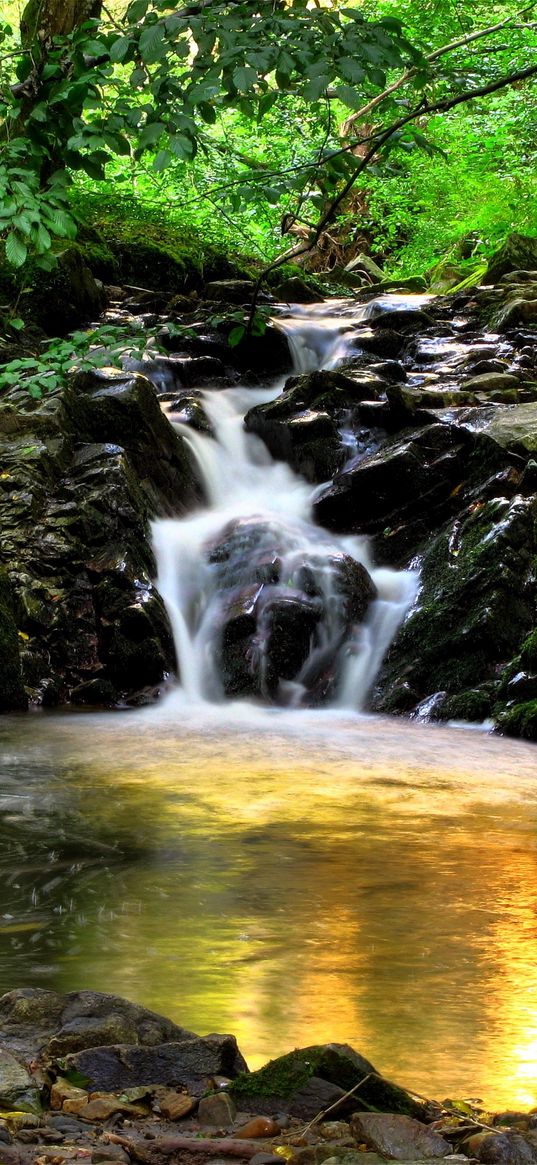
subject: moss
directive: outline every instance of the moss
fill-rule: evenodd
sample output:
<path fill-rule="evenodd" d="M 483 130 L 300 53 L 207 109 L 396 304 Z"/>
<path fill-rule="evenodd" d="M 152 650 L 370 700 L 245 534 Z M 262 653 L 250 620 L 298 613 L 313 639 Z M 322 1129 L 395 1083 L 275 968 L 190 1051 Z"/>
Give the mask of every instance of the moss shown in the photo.
<path fill-rule="evenodd" d="M 348 1091 L 364 1080 L 363 1086 L 351 1099 L 350 1109 L 393 1112 L 416 1117 L 423 1116 L 423 1106 L 417 1103 L 404 1089 L 392 1084 L 376 1074 L 372 1065 L 357 1053 L 343 1045 L 315 1045 L 304 1049 L 296 1050 L 269 1063 L 256 1072 L 239 1075 L 232 1083 L 230 1091 L 240 1105 L 241 1098 L 250 1097 L 274 1098 L 289 1102 L 313 1077 L 318 1077 Z"/>
<path fill-rule="evenodd" d="M 497 727 L 503 733 L 510 736 L 520 737 L 537 742 L 537 700 L 532 700 L 514 706 L 499 715 L 497 721 Z"/>
<path fill-rule="evenodd" d="M 522 666 L 531 669 L 537 669 L 537 629 L 532 632 L 524 642 L 521 651 L 521 662 Z"/>
<path fill-rule="evenodd" d="M 0 678 L 0 711 L 20 709 L 27 707 L 27 701 L 22 684 L 18 634 L 16 625 L 11 587 L 6 571 L 0 567 L 0 659 L 2 663 Z"/>
<path fill-rule="evenodd" d="M 491 714 L 492 706 L 492 694 L 490 688 L 485 687 L 466 690 L 450 697 L 443 705 L 441 711 L 441 718 L 467 721 L 473 723 L 481 723 Z"/>

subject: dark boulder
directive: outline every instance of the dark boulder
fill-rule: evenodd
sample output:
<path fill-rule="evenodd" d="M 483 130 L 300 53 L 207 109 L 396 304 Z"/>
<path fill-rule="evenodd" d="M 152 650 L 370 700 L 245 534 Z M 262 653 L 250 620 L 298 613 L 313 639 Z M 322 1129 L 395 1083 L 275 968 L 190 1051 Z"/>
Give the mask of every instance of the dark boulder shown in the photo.
<path fill-rule="evenodd" d="M 407 561 L 422 543 L 426 535 L 449 510 L 452 491 L 467 474 L 468 439 L 451 425 L 430 425 L 399 440 L 388 442 L 377 452 L 354 459 L 317 497 L 314 510 L 320 524 L 339 531 L 374 534 L 377 554 L 384 561 Z"/>
<path fill-rule="evenodd" d="M 63 396 L 63 406 L 66 424 L 73 431 L 78 441 L 95 442 L 112 442 L 126 449 L 140 481 L 141 488 L 147 493 L 154 513 L 181 512 L 197 497 L 190 462 L 184 444 L 160 409 L 153 386 L 143 376 L 110 369 L 97 369 L 91 372 L 75 372 Z M 148 474 L 148 460 L 152 468 Z"/>
<path fill-rule="evenodd" d="M 225 693 L 234 696 L 260 696 L 276 702 L 287 700 L 286 682 L 293 681 L 303 685 L 307 702 L 309 692 L 316 702 L 326 694 L 337 673 L 338 656 L 342 642 L 350 627 L 363 620 L 376 591 L 366 569 L 348 555 L 329 552 L 320 545 L 318 551 L 301 543 L 299 534 L 260 519 L 240 519 L 231 523 L 206 550 L 212 573 L 214 593 L 220 595 L 215 614 L 215 666 Z"/>
<path fill-rule="evenodd" d="M 335 1044 L 312 1046 L 292 1052 L 268 1063 L 258 1071 L 239 1076 L 231 1086 L 231 1093 L 241 1110 L 255 1112 L 280 1111 L 304 1119 L 309 1119 L 319 1114 L 319 1101 L 331 1103 L 326 1089 L 319 1088 L 318 1081 L 332 1086 L 332 1103 L 339 1101 L 337 1116 L 342 1117 L 352 1112 L 372 1108 L 394 1113 L 400 1113 L 417 1118 L 424 1117 L 426 1108 L 402 1088 L 385 1080 L 369 1062 L 347 1045 Z M 346 1093 L 362 1084 L 352 1096 L 346 1098 Z"/>
<path fill-rule="evenodd" d="M 373 704 L 378 711 L 408 710 L 437 691 L 458 697 L 458 706 L 445 707 L 444 715 L 463 714 L 468 718 L 481 718 L 481 713 L 490 710 L 501 670 L 511 660 L 534 625 L 533 561 L 537 548 L 535 541 L 536 500 L 516 496 L 511 500 L 502 497 L 471 504 L 436 536 L 424 554 L 421 576 L 421 589 L 415 609 L 401 629 L 385 660 L 379 680 L 379 692 Z M 482 686 L 489 680 L 494 685 L 487 692 Z M 408 698 L 401 704 L 402 684 Z M 475 689 L 481 689 L 482 699 L 476 699 Z"/>

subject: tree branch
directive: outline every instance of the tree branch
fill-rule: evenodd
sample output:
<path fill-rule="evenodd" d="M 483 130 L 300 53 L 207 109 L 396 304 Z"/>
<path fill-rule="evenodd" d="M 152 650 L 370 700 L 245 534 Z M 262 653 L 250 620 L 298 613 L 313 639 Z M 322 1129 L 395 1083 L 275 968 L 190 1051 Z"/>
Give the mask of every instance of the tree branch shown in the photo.
<path fill-rule="evenodd" d="M 376 135 L 376 140 L 317 223 L 309 238 L 276 258 L 261 274 L 255 284 L 247 330 L 251 330 L 256 308 L 257 299 L 262 285 L 268 275 L 290 259 L 297 258 L 311 251 L 328 225 L 332 221 L 360 175 L 365 171 L 372 160 L 397 132 L 418 118 L 432 114 L 448 112 L 459 105 L 490 94 L 537 75 L 537 64 L 502 77 L 490 83 L 454 96 L 434 102 L 423 101 L 409 113 Z"/>
<path fill-rule="evenodd" d="M 511 21 L 516 20 L 525 13 L 535 8 L 536 4 L 533 2 L 516 13 L 500 22 L 469 34 L 445 45 L 423 58 L 430 63 L 449 53 L 485 37 L 491 35 L 507 26 Z M 347 137 L 350 128 L 359 120 L 376 108 L 401 87 L 417 73 L 417 67 L 413 66 L 404 73 L 398 80 L 394 82 L 359 110 L 356 111 L 346 119 L 341 128 L 342 137 Z"/>

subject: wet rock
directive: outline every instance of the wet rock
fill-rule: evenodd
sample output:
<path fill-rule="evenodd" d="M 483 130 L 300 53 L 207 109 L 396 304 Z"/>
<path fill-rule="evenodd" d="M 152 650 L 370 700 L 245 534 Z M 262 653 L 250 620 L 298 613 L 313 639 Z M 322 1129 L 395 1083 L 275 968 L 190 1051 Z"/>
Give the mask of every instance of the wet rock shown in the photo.
<path fill-rule="evenodd" d="M 4 1047 L 0 1047 L 0 1108 L 6 1110 L 15 1110 L 23 1113 L 40 1114 L 41 1110 L 40 1096 L 34 1080 L 21 1062 Z"/>
<path fill-rule="evenodd" d="M 351 1130 L 357 1141 L 366 1143 L 368 1147 L 389 1158 L 402 1161 L 412 1161 L 418 1159 L 441 1158 L 451 1151 L 451 1146 L 442 1136 L 428 1129 L 426 1125 L 406 1116 L 367 1112 L 355 1113 L 351 1119 Z"/>
<path fill-rule="evenodd" d="M 193 1096 L 201 1096 L 207 1089 L 209 1079 L 216 1073 L 224 1073 L 232 1078 L 245 1069 L 245 1064 L 233 1036 L 214 1035 L 203 1038 L 197 1037 L 150 1046 L 132 1045 L 116 1045 L 99 1047 L 71 1054 L 63 1059 L 67 1073 L 75 1071 L 87 1080 L 89 1090 L 113 1092 L 139 1086 L 157 1083 L 184 1088 Z"/>
<path fill-rule="evenodd" d="M 461 1147 L 465 1153 L 470 1154 L 485 1165 L 529 1165 L 533 1165 L 537 1160 L 537 1143 L 529 1138 L 516 1132 L 494 1133 L 484 1131 L 468 1138 Z"/>
<path fill-rule="evenodd" d="M 219 628 L 216 667 L 226 693 L 236 695 L 260 695 L 278 702 L 286 699 L 285 681 L 295 680 L 304 685 L 307 692 L 318 688 L 320 671 L 335 674 L 340 647 L 346 630 L 362 620 L 377 591 L 363 565 L 344 554 L 336 554 L 320 545 L 319 550 L 303 548 L 299 530 L 296 534 L 277 523 L 263 522 L 257 518 L 233 521 L 207 549 L 214 576 L 214 588 L 222 597 L 215 613 Z M 310 671 L 310 655 L 317 661 Z"/>
<path fill-rule="evenodd" d="M 509 300 L 500 310 L 494 318 L 493 325 L 498 332 L 508 332 L 515 328 L 529 325 L 537 325 L 537 300 L 519 297 Z"/>
<path fill-rule="evenodd" d="M 392 316 L 388 319 L 379 317 L 374 327 L 358 329 L 352 346 L 357 353 L 368 353 L 379 357 L 383 360 L 396 359 L 401 355 L 406 343 L 405 336 L 392 325 Z"/>
<path fill-rule="evenodd" d="M 411 697 L 418 695 L 418 702 L 441 690 L 453 696 L 466 693 L 474 719 L 475 699 L 469 694 L 489 681 L 498 686 L 500 670 L 512 657 L 533 626 L 534 612 L 533 602 L 532 563 L 535 552 L 536 499 L 516 496 L 511 500 L 501 497 L 484 502 L 472 503 L 434 538 L 424 554 L 421 575 L 421 589 L 415 610 L 403 626 L 385 661 L 379 681 L 380 695 L 373 703 L 377 710 L 389 711 L 404 682 Z"/>
<path fill-rule="evenodd" d="M 327 481 L 348 457 L 340 433 L 347 410 L 363 400 L 377 399 L 384 388 L 384 380 L 371 370 L 359 369 L 352 377 L 338 371 L 323 370 L 289 378 L 282 394 L 274 401 L 254 407 L 245 416 L 245 428 L 260 436 L 275 459 L 288 461 L 291 467 L 311 481 Z"/>
<path fill-rule="evenodd" d="M 143 487 L 147 492 L 154 514 L 185 508 L 195 500 L 196 492 L 189 459 L 183 443 L 161 411 L 153 388 L 143 376 L 109 369 L 97 369 L 91 372 L 75 373 L 63 397 L 63 406 L 68 424 L 73 428 L 78 441 L 95 442 L 113 442 L 126 450 Z M 148 456 L 151 457 L 151 471 L 148 475 Z"/>
<path fill-rule="evenodd" d="M 166 408 L 166 413 L 173 424 L 177 423 L 186 425 L 196 431 L 210 436 L 214 436 L 212 427 L 206 415 L 199 397 L 194 394 L 190 394 L 174 398 Z"/>
<path fill-rule="evenodd" d="M 288 304 L 297 303 L 303 304 L 310 303 L 322 302 L 323 297 L 309 285 L 300 276 L 293 276 L 283 281 L 276 286 L 275 290 L 275 294 L 280 301 L 290 303 Z"/>
<path fill-rule="evenodd" d="M 432 425 L 386 445 L 379 452 L 357 458 L 335 476 L 333 483 L 318 494 L 314 507 L 315 515 L 321 524 L 336 530 L 382 535 L 375 542 L 377 552 L 384 560 L 397 561 L 392 555 L 399 554 L 408 559 L 418 548 L 427 534 L 448 510 L 453 489 L 467 475 L 468 441 L 452 426 Z M 404 533 L 404 538 L 390 544 L 391 529 Z"/>
<path fill-rule="evenodd" d="M 198 1121 L 201 1126 L 210 1126 L 218 1128 L 226 1128 L 232 1125 L 236 1115 L 236 1107 L 231 1097 L 226 1093 L 220 1093 L 215 1095 L 204 1097 L 200 1100 L 198 1108 Z"/>
<path fill-rule="evenodd" d="M 469 391 L 475 393 L 480 392 L 491 393 L 512 388 L 517 389 L 520 385 L 520 378 L 516 375 L 503 372 L 487 372 L 473 376 L 464 382 L 464 388 Z"/>
<path fill-rule="evenodd" d="M 368 321 L 373 328 L 386 326 L 397 331 L 402 331 L 406 333 L 431 326 L 433 322 L 432 317 L 425 312 L 419 304 L 410 304 L 400 305 L 395 301 L 380 299 L 371 303 L 368 313 Z"/>
<path fill-rule="evenodd" d="M 114 995 L 89 991 L 73 992 L 64 994 L 37 988 L 23 988 L 6 993 L 0 999 L 0 1043 L 26 1059 L 35 1059 L 41 1052 L 50 1056 L 50 1045 L 53 1038 L 60 1042 L 67 1037 L 72 1046 L 81 1049 L 93 1047 L 99 1027 L 110 1035 L 115 1031 L 119 1036 L 128 1029 L 131 1041 L 144 1046 L 159 1045 L 167 1040 L 177 1041 L 193 1038 L 193 1033 L 158 1014 Z"/>
<path fill-rule="evenodd" d="M 369 1062 L 346 1044 L 317 1045 L 296 1051 L 270 1062 L 258 1071 L 239 1077 L 231 1085 L 231 1093 L 242 1110 L 254 1112 L 286 1112 L 306 1119 L 317 1114 L 337 1099 L 341 1100 L 350 1089 L 363 1082 L 361 1088 L 351 1097 L 347 1098 L 338 1111 L 338 1116 L 372 1106 L 387 1112 L 400 1112 L 420 1119 L 425 1111 L 424 1106 L 415 1101 L 405 1090 L 383 1079 Z M 333 1146 L 328 1146 L 329 1156 Z"/>

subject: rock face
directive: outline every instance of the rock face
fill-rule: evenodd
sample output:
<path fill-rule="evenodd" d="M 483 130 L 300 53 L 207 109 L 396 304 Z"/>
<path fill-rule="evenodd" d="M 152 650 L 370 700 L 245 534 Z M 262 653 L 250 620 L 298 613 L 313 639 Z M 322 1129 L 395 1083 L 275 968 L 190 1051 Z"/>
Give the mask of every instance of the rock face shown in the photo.
<path fill-rule="evenodd" d="M 3 398 L 0 439 L 2 544 L 1 558 L 13 591 L 15 624 L 20 634 L 22 679 L 33 700 L 50 704 L 61 702 L 110 704 L 157 684 L 175 667 L 173 643 L 163 604 L 154 586 L 155 565 L 150 544 L 149 518 L 193 503 L 197 490 L 184 445 L 160 410 L 153 387 L 143 376 L 103 370 L 73 376 L 65 390 L 37 403 L 22 390 L 13 390 Z M 19 706 L 24 695 L 16 684 L 17 665 L 12 631 L 10 638 L 13 681 L 11 706 Z"/>

